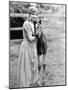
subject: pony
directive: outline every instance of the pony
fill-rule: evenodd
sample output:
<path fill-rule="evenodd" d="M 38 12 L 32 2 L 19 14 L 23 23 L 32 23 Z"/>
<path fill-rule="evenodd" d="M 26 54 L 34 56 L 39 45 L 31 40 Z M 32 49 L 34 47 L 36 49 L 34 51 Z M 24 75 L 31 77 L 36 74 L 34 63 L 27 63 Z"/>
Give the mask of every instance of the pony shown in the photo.
<path fill-rule="evenodd" d="M 38 69 L 40 74 L 41 68 L 43 68 L 43 80 L 45 78 L 45 74 L 44 76 L 46 64 L 45 63 L 45 58 L 47 51 L 48 46 L 47 48 L 47 42 L 46 37 L 43 32 L 40 26 L 41 26 L 41 19 L 38 23 L 39 30 L 37 32 L 36 28 L 36 24 L 35 26 L 36 22 L 34 22 L 35 35 L 37 39 L 37 44 L 36 45 L 37 49 L 38 61 Z M 42 62 L 42 66 L 40 63 L 40 57 L 43 56 Z"/>

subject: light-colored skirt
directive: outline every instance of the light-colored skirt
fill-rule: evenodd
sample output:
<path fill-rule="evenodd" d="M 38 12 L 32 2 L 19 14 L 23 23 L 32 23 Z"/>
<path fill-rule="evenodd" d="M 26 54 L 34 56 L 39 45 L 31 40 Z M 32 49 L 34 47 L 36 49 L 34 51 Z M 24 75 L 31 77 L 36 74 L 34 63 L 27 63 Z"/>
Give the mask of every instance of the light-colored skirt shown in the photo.
<path fill-rule="evenodd" d="M 35 83 L 38 79 L 38 63 L 37 52 L 36 45 L 33 41 L 33 43 L 29 43 L 28 41 L 24 40 L 21 45 L 20 48 L 19 59 L 18 63 L 17 76 L 18 87 L 30 87 L 30 83 L 31 84 Z"/>

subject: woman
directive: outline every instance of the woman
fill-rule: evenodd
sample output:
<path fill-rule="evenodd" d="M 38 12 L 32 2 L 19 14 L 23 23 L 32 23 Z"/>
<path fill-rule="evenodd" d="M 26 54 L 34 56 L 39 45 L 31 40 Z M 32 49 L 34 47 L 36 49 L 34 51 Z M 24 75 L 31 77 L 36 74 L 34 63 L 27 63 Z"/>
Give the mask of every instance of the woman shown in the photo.
<path fill-rule="evenodd" d="M 37 56 L 36 41 L 36 37 L 32 34 L 34 34 L 34 26 L 33 22 L 36 20 L 38 20 L 37 13 L 38 15 L 38 11 L 36 7 L 31 7 L 30 6 L 29 11 L 28 19 L 24 22 L 23 27 L 23 35 L 24 39 L 21 45 L 20 50 L 19 58 L 18 67 L 18 87 L 31 87 L 31 84 L 35 84 L 35 83 L 38 79 L 38 60 Z"/>

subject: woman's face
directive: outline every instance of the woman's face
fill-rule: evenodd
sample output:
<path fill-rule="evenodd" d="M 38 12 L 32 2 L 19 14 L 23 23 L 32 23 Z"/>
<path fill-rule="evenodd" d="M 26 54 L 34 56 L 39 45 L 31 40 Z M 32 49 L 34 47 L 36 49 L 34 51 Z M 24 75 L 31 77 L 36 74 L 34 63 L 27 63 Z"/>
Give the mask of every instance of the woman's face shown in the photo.
<path fill-rule="evenodd" d="M 35 21 L 38 22 L 39 20 L 38 15 L 34 14 L 35 15 L 33 15 L 31 14 L 30 18 L 31 16 L 31 21 Z"/>

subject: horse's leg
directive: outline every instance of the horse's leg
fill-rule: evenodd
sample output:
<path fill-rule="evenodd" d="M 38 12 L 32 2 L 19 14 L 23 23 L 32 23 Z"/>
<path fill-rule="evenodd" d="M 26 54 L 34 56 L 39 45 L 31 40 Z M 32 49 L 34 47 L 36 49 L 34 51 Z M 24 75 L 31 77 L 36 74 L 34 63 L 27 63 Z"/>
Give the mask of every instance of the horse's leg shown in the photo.
<path fill-rule="evenodd" d="M 38 85 L 41 85 L 41 71 L 42 67 L 41 62 L 41 56 L 39 54 L 38 59 L 38 83 L 37 81 Z"/>
<path fill-rule="evenodd" d="M 45 59 L 45 55 L 43 55 L 43 71 L 45 71 L 46 65 Z"/>
<path fill-rule="evenodd" d="M 40 68 L 41 66 L 40 71 L 40 78 L 42 82 L 43 76 L 43 55 L 40 55 L 40 59 L 39 57 L 40 61 Z"/>
<path fill-rule="evenodd" d="M 40 60 L 40 56 L 38 56 L 38 70 L 40 73 L 41 69 Z"/>
<path fill-rule="evenodd" d="M 45 72 L 46 64 L 45 59 L 45 55 L 43 55 L 43 79 L 45 79 Z"/>

